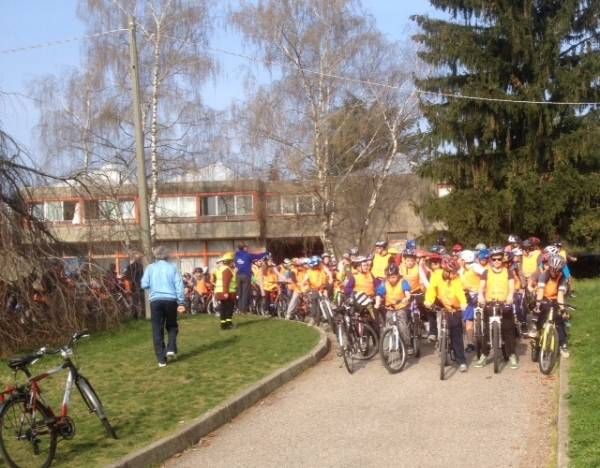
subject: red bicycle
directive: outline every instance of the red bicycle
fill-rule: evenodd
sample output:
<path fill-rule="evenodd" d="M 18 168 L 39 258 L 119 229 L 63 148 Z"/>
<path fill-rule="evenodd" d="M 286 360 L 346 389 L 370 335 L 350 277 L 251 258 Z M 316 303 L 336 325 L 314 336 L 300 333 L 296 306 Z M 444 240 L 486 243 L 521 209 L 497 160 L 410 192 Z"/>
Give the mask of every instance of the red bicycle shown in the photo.
<path fill-rule="evenodd" d="M 116 432 L 109 421 L 102 403 L 88 379 L 81 374 L 73 360 L 73 346 L 78 340 L 90 336 L 84 331 L 73 335 L 67 345 L 56 350 L 42 348 L 34 354 L 9 358 L 8 366 L 16 373 L 21 372 L 28 378 L 25 384 L 9 388 L 3 392 L 4 402 L 0 411 L 0 453 L 5 463 L 10 467 L 36 466 L 49 467 L 55 455 L 58 437 L 69 441 L 75 434 L 75 424 L 68 414 L 69 403 L 74 385 L 78 389 L 89 410 L 99 418 L 109 436 L 117 440 Z M 39 381 L 58 373 L 68 369 L 66 384 L 60 414 L 56 414 L 42 396 Z M 28 367 L 36 362 L 45 355 L 60 354 L 63 360 L 62 364 L 41 374 L 33 376 Z"/>

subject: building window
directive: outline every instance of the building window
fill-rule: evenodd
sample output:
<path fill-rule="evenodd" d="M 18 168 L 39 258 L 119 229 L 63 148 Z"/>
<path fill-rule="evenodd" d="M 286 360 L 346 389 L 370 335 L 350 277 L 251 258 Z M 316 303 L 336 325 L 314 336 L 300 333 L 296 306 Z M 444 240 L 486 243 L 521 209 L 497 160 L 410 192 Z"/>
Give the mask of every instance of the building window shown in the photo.
<path fill-rule="evenodd" d="M 304 194 L 300 195 L 272 195 L 267 198 L 267 210 L 268 214 L 275 215 L 279 214 L 284 215 L 307 214 L 313 214 L 317 212 L 319 204 L 315 196 L 311 195 Z"/>
<path fill-rule="evenodd" d="M 196 218 L 196 197 L 159 197 L 157 201 L 156 210 L 156 214 L 158 218 Z"/>
<path fill-rule="evenodd" d="M 77 201 L 55 201 L 51 202 L 45 202 L 33 204 L 32 209 L 32 215 L 38 219 L 44 221 L 52 222 L 73 221 L 76 215 L 77 209 Z"/>
<path fill-rule="evenodd" d="M 211 196 L 203 198 L 202 205 L 202 212 L 204 216 L 236 216 L 251 215 L 254 211 L 252 195 L 229 195 L 225 196 Z"/>
<path fill-rule="evenodd" d="M 92 200 L 90 201 L 86 201 L 85 208 L 85 218 L 91 220 L 118 221 L 122 220 L 127 221 L 135 219 L 135 200 Z"/>

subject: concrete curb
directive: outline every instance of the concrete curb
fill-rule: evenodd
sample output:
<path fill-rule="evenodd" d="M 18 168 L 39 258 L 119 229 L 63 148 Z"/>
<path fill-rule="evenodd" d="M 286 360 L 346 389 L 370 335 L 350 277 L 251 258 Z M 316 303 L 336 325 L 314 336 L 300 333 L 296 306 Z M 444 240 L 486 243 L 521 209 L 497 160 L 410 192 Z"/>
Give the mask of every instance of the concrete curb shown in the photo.
<path fill-rule="evenodd" d="M 131 468 L 146 467 L 153 464 L 157 464 L 197 443 L 201 438 L 225 424 L 279 387 L 288 382 L 308 368 L 316 364 L 329 351 L 329 341 L 326 334 L 322 330 L 318 329 L 321 336 L 319 342 L 310 353 L 296 360 L 286 367 L 271 374 L 241 393 L 231 398 L 202 416 L 194 420 L 176 433 L 163 438 L 108 466 L 112 468 Z"/>
<path fill-rule="evenodd" d="M 568 468 L 569 464 L 569 457 L 568 453 L 569 447 L 569 417 L 570 413 L 568 400 L 569 382 L 569 372 L 570 364 L 569 359 L 561 359 L 559 370 L 559 392 L 558 413 L 557 464 L 557 468 Z"/>

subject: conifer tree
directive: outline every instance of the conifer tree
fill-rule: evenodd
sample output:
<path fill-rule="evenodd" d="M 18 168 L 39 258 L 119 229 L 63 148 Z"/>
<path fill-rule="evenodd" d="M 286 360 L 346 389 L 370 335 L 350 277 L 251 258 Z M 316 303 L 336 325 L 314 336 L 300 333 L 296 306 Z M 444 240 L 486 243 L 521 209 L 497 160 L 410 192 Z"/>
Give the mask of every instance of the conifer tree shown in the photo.
<path fill-rule="evenodd" d="M 417 82 L 418 87 L 430 92 L 513 100 L 540 101 L 547 104 L 530 104 L 462 99 L 423 94 L 422 109 L 429 126 L 424 145 L 427 156 L 421 168 L 421 174 L 454 186 L 453 192 L 445 198 L 431 198 L 422 208 L 427 217 L 445 222 L 451 235 L 468 243 L 505 241 L 508 233 L 524 235 L 538 234 L 547 239 L 560 235 L 580 245 L 600 245 L 600 224 L 597 220 L 600 207 L 600 131 L 598 106 L 580 105 L 574 106 L 552 105 L 557 102 L 600 102 L 600 2 L 591 0 L 431 0 L 432 5 L 447 14 L 447 20 L 421 16 L 413 17 L 422 30 L 413 38 L 423 47 L 419 56 L 435 70 L 431 76 Z"/>

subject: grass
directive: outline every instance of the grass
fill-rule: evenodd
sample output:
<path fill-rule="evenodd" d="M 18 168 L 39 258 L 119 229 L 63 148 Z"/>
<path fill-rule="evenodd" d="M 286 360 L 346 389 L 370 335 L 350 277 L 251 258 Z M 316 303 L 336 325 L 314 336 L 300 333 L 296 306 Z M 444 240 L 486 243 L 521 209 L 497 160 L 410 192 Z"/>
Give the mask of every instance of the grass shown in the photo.
<path fill-rule="evenodd" d="M 77 432 L 74 439 L 59 443 L 54 466 L 102 466 L 171 433 L 253 383 L 310 351 L 320 339 L 317 331 L 297 323 L 253 317 L 236 318 L 237 328 L 230 331 L 219 331 L 218 322 L 212 317 L 198 316 L 180 321 L 178 361 L 164 368 L 158 369 L 152 345 L 150 323 L 143 321 L 128 322 L 115 333 L 99 333 L 79 343 L 76 356 L 82 373 L 89 379 L 101 398 L 120 439 L 113 440 L 106 437 L 99 419 L 89 414 L 77 390 L 73 393 L 71 409 Z M 60 373 L 51 379 L 42 381 L 44 394 L 55 411 L 59 408 L 67 373 Z M 31 368 L 36 374 L 58 364 L 58 359 L 45 358 Z M 10 370 L 0 362 L 0 384 L 9 382 L 11 378 Z"/>
<path fill-rule="evenodd" d="M 569 390 L 570 420 L 570 439 L 569 454 L 571 461 L 571 466 L 577 468 L 600 467 L 600 438 L 598 434 L 600 427 L 600 315 L 597 308 L 600 303 L 600 280 L 595 280 L 577 281 L 576 286 L 577 298 L 570 301 L 579 308 L 573 314 L 570 342 L 571 360 Z"/>

